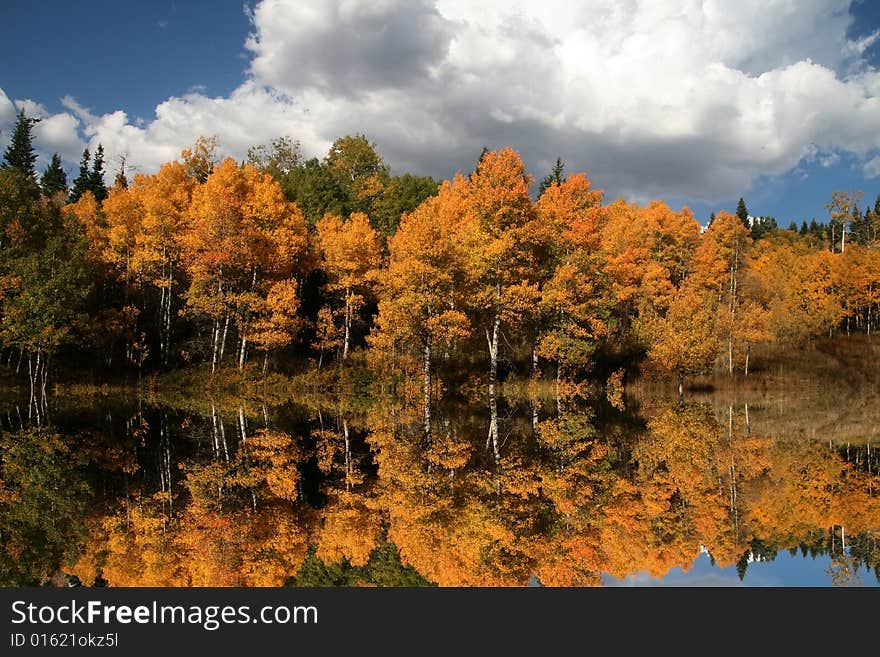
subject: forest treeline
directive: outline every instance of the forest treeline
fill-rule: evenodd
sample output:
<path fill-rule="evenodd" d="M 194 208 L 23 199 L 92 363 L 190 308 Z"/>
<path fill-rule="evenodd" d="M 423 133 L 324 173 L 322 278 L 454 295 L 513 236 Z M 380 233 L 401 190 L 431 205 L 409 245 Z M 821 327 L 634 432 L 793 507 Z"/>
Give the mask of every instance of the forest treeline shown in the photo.
<path fill-rule="evenodd" d="M 752 345 L 770 342 L 803 344 L 816 336 L 876 331 L 880 304 L 880 204 L 862 213 L 859 193 L 835 193 L 828 205 L 830 223 L 779 229 L 771 219 L 750 220 L 742 203 L 737 214 L 718 211 L 705 230 L 687 207 L 675 211 L 660 200 L 641 205 L 621 200 L 608 202 L 582 172 L 565 177 L 561 161 L 537 187 L 515 150 L 484 150 L 472 171 L 442 182 L 409 174 L 396 177 L 364 135 L 337 139 L 323 160 L 302 158 L 298 143 L 286 137 L 251 149 L 246 162 L 219 158 L 216 139 L 204 138 L 153 174 L 127 177 L 124 162 L 110 189 L 105 186 L 103 151 L 85 152 L 78 176 L 69 187 L 57 155 L 38 181 L 30 133 L 34 121 L 21 113 L 0 171 L 0 336 L 5 364 L 29 373 L 32 391 L 44 387 L 51 363 L 102 364 L 108 370 L 154 370 L 191 365 L 245 368 L 248 362 L 311 363 L 315 367 L 350 360 L 354 351 L 383 376 L 417 376 L 428 396 L 438 368 L 484 367 L 492 390 L 505 368 L 560 377 L 585 373 L 599 360 L 627 363 L 644 359 L 680 378 L 710 370 L 720 357 L 727 371 L 748 373 Z"/>

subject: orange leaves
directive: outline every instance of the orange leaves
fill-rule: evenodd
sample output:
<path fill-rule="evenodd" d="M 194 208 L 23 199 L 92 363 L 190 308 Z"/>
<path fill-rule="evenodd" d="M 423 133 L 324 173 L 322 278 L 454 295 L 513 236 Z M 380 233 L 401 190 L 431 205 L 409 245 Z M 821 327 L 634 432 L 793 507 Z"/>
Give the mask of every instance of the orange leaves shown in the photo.
<path fill-rule="evenodd" d="M 604 219 L 604 213 L 600 208 L 603 192 L 591 189 L 591 184 L 584 173 L 571 176 L 560 184 L 551 184 L 538 199 L 537 206 L 540 227 L 543 231 L 542 240 L 547 243 L 562 242 L 570 245 L 588 249 L 596 249 L 600 241 L 599 230 Z"/>
<path fill-rule="evenodd" d="M 719 346 L 715 331 L 715 305 L 711 298 L 690 287 L 686 287 L 677 291 L 670 303 L 666 315 L 645 318 L 643 326 L 651 346 L 648 353 L 649 358 L 668 371 L 677 373 L 681 376 L 705 372 L 710 368 L 718 352 Z"/>
<path fill-rule="evenodd" d="M 620 200 L 604 208 L 606 220 L 601 234 L 603 270 L 609 275 L 613 292 L 620 303 L 665 308 L 675 288 L 679 286 L 691 270 L 693 254 L 699 238 L 700 227 L 687 207 L 676 213 L 662 202 L 654 201 L 644 208 Z"/>
<path fill-rule="evenodd" d="M 88 239 L 88 258 L 93 263 L 101 262 L 108 256 L 104 252 L 108 245 L 108 237 L 111 245 L 116 241 L 127 243 L 133 241 L 135 230 L 134 225 L 137 217 L 136 209 L 123 188 L 122 193 L 114 188 L 103 204 L 104 212 L 111 212 L 120 214 L 125 217 L 124 235 L 118 232 L 114 235 L 112 228 L 109 232 L 100 205 L 91 191 L 85 191 L 76 202 L 65 206 L 64 210 L 73 213 L 84 230 Z"/>
<path fill-rule="evenodd" d="M 194 192 L 192 203 L 192 225 L 184 239 L 186 261 L 190 268 L 212 270 L 224 266 L 249 274 L 253 269 L 278 276 L 288 276 L 298 269 L 307 247 L 307 228 L 303 217 L 295 205 L 286 201 L 278 183 L 248 164 L 241 168 L 231 159 L 225 159 Z"/>
<path fill-rule="evenodd" d="M 316 244 L 322 255 L 322 267 L 329 277 L 331 289 L 345 289 L 365 285 L 382 263 L 380 235 L 371 225 L 367 216 L 362 213 L 353 213 L 347 221 L 335 215 L 326 215 L 317 222 Z"/>
<path fill-rule="evenodd" d="M 529 190 L 534 178 L 525 171 L 524 164 L 518 153 L 509 148 L 498 151 L 487 152 L 481 159 L 467 186 L 466 196 L 471 210 L 482 228 L 494 237 L 498 237 L 507 229 L 521 227 L 531 220 L 533 210 Z"/>
<path fill-rule="evenodd" d="M 269 287 L 265 301 L 258 304 L 254 311 L 255 318 L 252 325 L 250 339 L 264 352 L 288 346 L 302 328 L 303 322 L 298 315 L 300 301 L 296 282 L 292 280 L 283 280 L 274 283 Z"/>

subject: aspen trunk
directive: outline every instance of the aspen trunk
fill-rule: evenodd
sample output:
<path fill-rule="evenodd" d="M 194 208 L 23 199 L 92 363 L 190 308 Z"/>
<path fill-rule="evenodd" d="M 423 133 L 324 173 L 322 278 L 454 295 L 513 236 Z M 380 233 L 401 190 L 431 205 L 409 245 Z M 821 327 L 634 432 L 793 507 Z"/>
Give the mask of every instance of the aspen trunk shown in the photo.
<path fill-rule="evenodd" d="M 211 371 L 213 375 L 215 373 L 219 363 L 219 339 L 220 333 L 219 320 L 215 319 L 212 330 L 212 352 Z"/>
<path fill-rule="evenodd" d="M 344 336 L 343 353 L 342 358 L 344 362 L 347 359 L 349 351 L 350 339 L 350 330 L 352 321 L 351 298 L 351 293 L 350 289 L 346 289 L 346 300 L 344 322 Z"/>
<path fill-rule="evenodd" d="M 238 416 L 239 426 L 241 437 L 242 443 L 246 442 L 247 438 L 246 429 L 246 422 L 243 407 L 240 406 L 238 410 Z"/>
<path fill-rule="evenodd" d="M 163 366 L 167 366 L 171 342 L 171 318 L 173 283 L 173 262 L 168 264 L 167 292 L 165 302 L 163 321 L 163 351 L 162 356 Z"/>
<path fill-rule="evenodd" d="M 432 386 L 431 363 L 431 338 L 428 337 L 425 343 L 423 355 L 423 398 L 424 430 L 426 438 L 430 438 L 431 424 L 431 398 Z"/>
<path fill-rule="evenodd" d="M 346 490 L 351 491 L 352 471 L 351 452 L 349 430 L 347 420 L 343 419 L 344 454 L 345 460 Z"/>
<path fill-rule="evenodd" d="M 246 336 L 243 334 L 240 341 L 240 345 L 238 357 L 238 366 L 239 372 L 243 370 L 246 358 L 247 340 Z"/>
<path fill-rule="evenodd" d="M 218 368 L 222 363 L 225 351 L 225 347 L 227 339 L 228 329 L 230 321 L 229 315 L 227 314 L 224 320 L 224 324 L 220 341 L 219 353 Z"/>
<path fill-rule="evenodd" d="M 486 335 L 489 346 L 490 362 L 489 392 L 490 412 L 490 417 L 489 440 L 492 444 L 494 456 L 497 462 L 500 458 L 500 448 L 498 442 L 498 421 L 497 388 L 498 341 L 500 325 L 500 316 L 496 313 L 493 321 L 491 335 L 487 328 Z"/>

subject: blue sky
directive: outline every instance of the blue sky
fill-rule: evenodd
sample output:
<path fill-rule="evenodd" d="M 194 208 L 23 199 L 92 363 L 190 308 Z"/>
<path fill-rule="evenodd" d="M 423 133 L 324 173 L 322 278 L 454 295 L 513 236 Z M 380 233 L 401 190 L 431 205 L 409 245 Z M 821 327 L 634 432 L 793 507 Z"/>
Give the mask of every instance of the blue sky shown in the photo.
<path fill-rule="evenodd" d="M 740 581 L 735 564 L 721 569 L 712 563 L 707 553 L 701 553 L 686 571 L 679 567 L 672 568 L 661 577 L 655 578 L 644 572 L 628 575 L 622 580 L 603 574 L 602 578 L 604 586 L 629 586 L 633 587 L 656 586 L 755 587 L 825 587 L 834 585 L 831 577 L 832 561 L 830 555 L 820 555 L 816 557 L 804 556 L 800 553 L 793 555 L 786 551 L 780 551 L 772 561 L 756 561 L 749 564 L 744 577 Z M 854 570 L 855 576 L 847 585 L 854 586 L 876 587 L 880 586 L 873 571 L 867 572 L 863 565 Z"/>
<path fill-rule="evenodd" d="M 753 214 L 774 215 L 781 224 L 827 216 L 823 205 L 836 189 L 861 189 L 872 204 L 880 189 L 880 52 L 878 3 L 841 0 L 802 0 L 793 14 L 789 2 L 717 2 L 710 13 L 695 4 L 673 11 L 646 1 L 487 2 L 479 7 L 457 0 L 374 3 L 361 0 L 235 2 L 163 1 L 147 3 L 6 0 L 0 25 L 0 141 L 6 138 L 15 106 L 25 106 L 46 116 L 36 141 L 45 155 L 57 149 L 72 170 L 84 145 L 104 144 L 111 163 L 123 152 L 139 171 L 149 172 L 203 134 L 217 134 L 229 155 L 242 157 L 248 146 L 285 133 L 300 140 L 307 155 L 321 156 L 336 136 L 365 132 L 398 173 L 406 170 L 444 178 L 471 166 L 483 145 L 517 147 L 538 179 L 560 154 L 571 171 L 582 170 L 611 197 L 662 198 L 674 206 L 690 205 L 704 224 L 711 210 L 733 208 L 742 194 Z"/>
<path fill-rule="evenodd" d="M 107 0 L 90 0 L 86 2 L 5 0 L 3 13 L 6 19 L 0 22 L 0 84 L 11 97 L 36 99 L 52 111 L 63 110 L 59 99 L 69 94 L 98 114 L 122 108 L 139 117 L 151 118 L 158 103 L 169 96 L 182 94 L 198 86 L 211 95 L 227 95 L 244 80 L 247 60 L 244 44 L 250 25 L 241 2 L 189 0 L 138 3 Z"/>

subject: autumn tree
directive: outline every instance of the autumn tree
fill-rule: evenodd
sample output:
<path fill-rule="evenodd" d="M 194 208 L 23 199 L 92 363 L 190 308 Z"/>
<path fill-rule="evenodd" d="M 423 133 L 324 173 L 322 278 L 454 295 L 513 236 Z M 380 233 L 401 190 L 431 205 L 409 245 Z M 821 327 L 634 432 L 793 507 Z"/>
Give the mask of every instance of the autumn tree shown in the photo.
<path fill-rule="evenodd" d="M 270 175 L 282 184 L 286 178 L 301 162 L 301 146 L 298 140 L 294 140 L 287 136 L 274 138 L 269 144 L 262 144 L 249 148 L 247 154 L 247 162 L 261 171 Z"/>
<path fill-rule="evenodd" d="M 219 140 L 215 135 L 210 137 L 200 136 L 192 147 L 182 151 L 181 156 L 188 176 L 200 183 L 205 183 L 212 172 L 219 162 Z"/>
<path fill-rule="evenodd" d="M 683 395 L 684 377 L 709 372 L 717 354 L 718 342 L 715 325 L 717 301 L 701 290 L 686 285 L 675 293 L 665 314 L 646 321 L 644 327 L 649 345 L 648 358 L 664 369 L 677 375 L 679 395 Z"/>
<path fill-rule="evenodd" d="M 432 357 L 435 352 L 448 353 L 453 352 L 457 341 L 469 332 L 469 323 L 463 311 L 467 292 L 467 253 L 471 243 L 468 236 L 475 239 L 473 228 L 467 217 L 464 192 L 468 182 L 458 176 L 454 181 L 442 184 L 438 195 L 429 198 L 410 214 L 404 215 L 399 228 L 389 241 L 388 266 L 380 272 L 378 313 L 374 331 L 370 338 L 371 348 L 393 361 L 415 356 L 423 377 L 424 417 L 426 431 L 430 431 L 430 405 L 432 386 Z"/>
<path fill-rule="evenodd" d="M 381 246 L 378 233 L 371 225 L 367 216 L 362 213 L 354 213 L 345 221 L 337 215 L 326 215 L 316 225 L 316 243 L 321 255 L 321 267 L 327 276 L 326 288 L 330 295 L 340 298 L 343 336 L 342 359 L 347 360 L 350 348 L 352 327 L 356 314 L 364 302 L 372 287 L 376 271 L 381 263 Z"/>
<path fill-rule="evenodd" d="M 536 266 L 535 255 L 536 213 L 529 194 L 532 177 L 527 173 L 520 157 L 511 149 L 486 153 L 469 179 L 464 191 L 468 217 L 477 240 L 474 248 L 468 250 L 469 261 L 467 265 L 471 293 L 466 302 L 471 323 L 486 338 L 489 360 L 489 385 L 490 401 L 494 399 L 498 375 L 501 332 L 516 326 L 538 299 L 538 286 L 533 276 Z"/>
<path fill-rule="evenodd" d="M 203 184 L 193 191 L 190 226 L 181 239 L 183 264 L 191 280 L 186 295 L 189 312 L 209 318 L 212 325 L 211 336 L 212 370 L 216 369 L 222 359 L 230 319 L 234 322 L 238 335 L 238 368 L 244 367 L 254 321 L 265 308 L 268 290 L 277 282 L 291 279 L 302 272 L 308 245 L 307 225 L 297 207 L 286 200 L 277 181 L 250 165 L 239 167 L 232 159 L 227 159 L 214 169 Z M 277 298 L 285 298 L 285 313 L 290 310 L 292 302 L 285 293 Z"/>
<path fill-rule="evenodd" d="M 863 197 L 862 191 L 836 191 L 832 193 L 832 197 L 825 207 L 829 212 L 831 235 L 831 251 L 835 252 L 837 239 L 839 239 L 841 253 L 845 252 L 847 229 L 852 220 L 854 211 Z"/>
<path fill-rule="evenodd" d="M 601 240 L 600 228 L 605 215 L 600 207 L 603 192 L 594 190 L 584 174 L 578 174 L 560 182 L 553 181 L 542 193 L 537 204 L 538 222 L 545 234 L 535 241 L 541 245 L 536 272 L 543 272 L 538 281 L 541 288 L 541 326 L 536 354 L 556 361 L 558 377 L 564 366 L 585 366 L 599 340 L 607 335 L 612 301 L 606 275 L 602 272 L 599 251 Z"/>
<path fill-rule="evenodd" d="M 734 373 L 734 350 L 735 336 L 738 330 L 738 311 L 742 302 L 740 288 L 751 240 L 749 232 L 735 216 L 721 210 L 712 225 L 704 234 L 694 257 L 694 270 L 691 280 L 716 297 L 722 313 L 718 322 L 720 337 L 727 345 L 729 373 Z"/>

